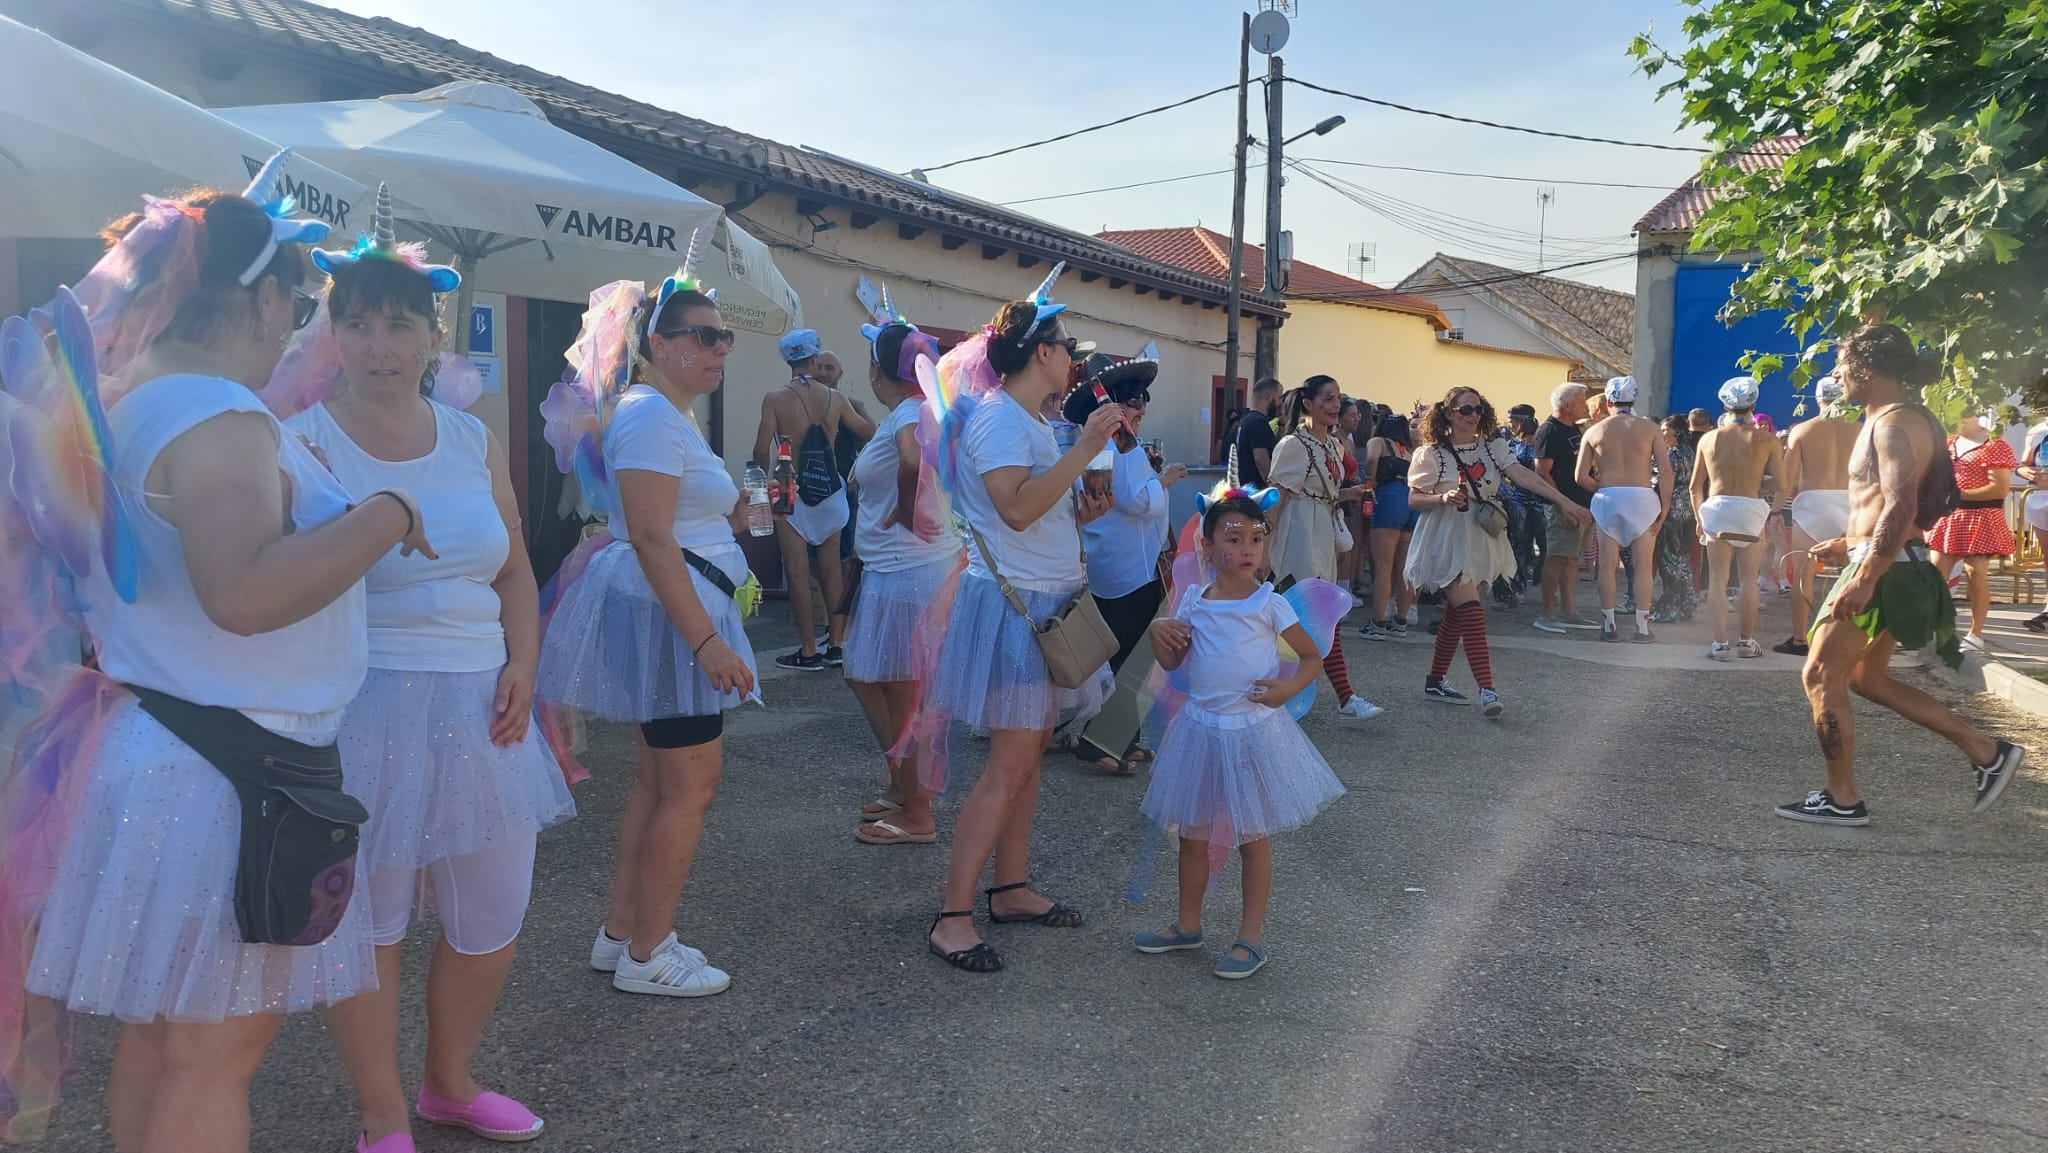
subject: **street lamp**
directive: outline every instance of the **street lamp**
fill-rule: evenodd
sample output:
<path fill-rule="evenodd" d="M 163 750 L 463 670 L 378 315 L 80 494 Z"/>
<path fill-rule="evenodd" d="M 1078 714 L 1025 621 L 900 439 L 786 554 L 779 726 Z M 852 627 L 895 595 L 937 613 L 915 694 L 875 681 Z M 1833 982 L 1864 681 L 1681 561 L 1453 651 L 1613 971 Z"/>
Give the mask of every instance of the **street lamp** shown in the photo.
<path fill-rule="evenodd" d="M 1346 123 L 1346 118 L 1340 114 L 1328 118 L 1318 123 L 1311 129 L 1288 138 L 1282 142 L 1283 146 L 1291 144 L 1311 135 L 1324 136 Z"/>

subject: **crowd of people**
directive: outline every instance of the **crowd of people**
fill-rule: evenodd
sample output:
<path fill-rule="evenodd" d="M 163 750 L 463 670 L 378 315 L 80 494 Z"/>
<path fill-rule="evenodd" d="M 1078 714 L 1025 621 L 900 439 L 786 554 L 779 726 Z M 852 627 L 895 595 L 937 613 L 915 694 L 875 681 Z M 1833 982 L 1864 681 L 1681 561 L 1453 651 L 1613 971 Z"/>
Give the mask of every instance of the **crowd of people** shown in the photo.
<path fill-rule="evenodd" d="M 445 343 L 439 302 L 460 279 L 393 237 L 384 195 L 372 230 L 345 252 L 313 251 L 325 229 L 291 217 L 268 167 L 249 191 L 152 200 L 107 230 L 108 255 L 40 324 L 53 324 L 82 411 L 104 411 L 108 501 L 83 508 L 92 549 L 58 548 L 55 526 L 31 519 L 33 535 L 82 591 L 74 625 L 91 659 L 43 692 L 54 708 L 18 735 L 26 764 L 9 782 L 10 863 L 0 925 L 33 949 L 4 957 L 7 1100 L 17 1115 L 48 1109 L 63 1045 L 23 995 L 124 1022 L 105 1101 L 118 1150 L 246 1150 L 249 1086 L 286 1013 L 321 1008 L 360 1107 L 359 1153 L 407 1153 L 414 1118 L 509 1142 L 538 1136 L 542 1119 L 476 1079 L 471 1064 L 509 972 L 533 885 L 538 832 L 574 815 L 575 713 L 631 726 L 637 753 L 607 902 L 588 961 L 624 993 L 713 996 L 732 980 L 672 927 L 723 769 L 724 714 L 759 696 L 747 621 L 760 595 L 738 538 L 762 527 L 691 411 L 720 386 L 735 338 L 692 262 L 657 287 L 624 280 L 597 288 L 545 414 L 548 441 L 605 518 L 543 591 L 528 560 L 504 449 L 480 421 L 435 395 Z M 838 386 L 842 367 L 810 329 L 781 339 L 792 380 L 764 401 L 755 465 L 795 446 L 773 520 L 800 646 L 775 663 L 797 671 L 841 665 L 884 759 L 883 790 L 858 811 L 854 835 L 872 845 L 936 843 L 935 796 L 958 797 L 928 950 L 959 970 L 990 974 L 1006 961 L 976 923 L 1074 929 L 1085 916 L 1031 882 L 1031 842 L 1044 754 L 1059 747 L 1109 773 L 1151 764 L 1140 811 L 1179 847 L 1176 918 L 1131 942 L 1143 954 L 1201 948 L 1203 898 L 1228 854 L 1242 858 L 1242 916 L 1213 973 L 1240 980 L 1265 967 L 1272 836 L 1306 823 L 1344 791 L 1297 719 L 1320 679 L 1346 721 L 1384 712 L 1353 690 L 1336 623 L 1363 608 L 1362 638 L 1398 638 L 1439 605 L 1423 700 L 1503 715 L 1485 611 L 1540 588 L 1540 629 L 1653 639 L 1652 622 L 1688 619 L 1705 588 L 1717 660 L 1754 656 L 1758 579 L 1777 512 L 1788 520 L 1786 583 L 1809 605 L 1815 565 L 1847 564 L 1815 619 L 1805 678 L 1828 784 L 1781 816 L 1860 825 L 1849 689 L 1949 736 L 1975 766 L 1980 809 L 2002 791 L 2025 750 L 1976 731 L 1884 671 L 1891 650 L 1953 635 L 1944 565 L 1965 565 L 1976 633 L 1983 558 L 2013 547 L 1997 507 L 2014 472 L 2048 497 L 2048 449 L 2033 440 L 2021 466 L 1976 416 L 1949 441 L 1904 391 L 1922 369 L 1896 328 L 1851 336 L 1823 413 L 1779 449 L 1747 377 L 1722 388 L 1725 417 L 1639 418 L 1634 380 L 1558 387 L 1545 420 L 1462 387 L 1405 415 L 1344 394 L 1335 378 L 1259 382 L 1230 440 L 1230 474 L 1177 537 L 1167 494 L 1186 475 L 1139 439 L 1159 362 L 1095 357 L 1066 327 L 1055 271 L 950 352 L 885 303 L 863 330 L 877 419 Z M 408 1103 L 399 1073 L 399 945 L 426 907 L 439 923 L 428 972 L 424 1078 Z M 978 775 L 954 781 L 955 741 L 969 730 L 988 738 Z M 1582 564 L 1594 567 L 1601 619 L 1576 614 Z M 1476 703 L 1448 679 L 1460 651 L 1478 688 Z M 807 599 L 813 577 L 826 595 L 822 639 Z"/>

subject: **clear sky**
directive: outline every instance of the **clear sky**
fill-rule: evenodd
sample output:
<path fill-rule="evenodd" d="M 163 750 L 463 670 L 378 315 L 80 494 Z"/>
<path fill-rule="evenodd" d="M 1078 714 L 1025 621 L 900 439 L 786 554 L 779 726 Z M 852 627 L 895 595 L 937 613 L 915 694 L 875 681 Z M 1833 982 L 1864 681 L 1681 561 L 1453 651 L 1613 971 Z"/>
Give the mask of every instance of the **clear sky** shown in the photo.
<path fill-rule="evenodd" d="M 932 166 L 1086 126 L 1235 82 L 1239 4 L 1228 0 L 1046 0 L 1033 4 L 956 0 L 794 0 L 686 5 L 667 0 L 327 0 L 356 14 L 388 16 L 507 59 L 791 145 L 809 145 L 893 170 Z M 1698 144 L 1624 51 L 1632 35 L 1649 28 L 1675 42 L 1683 9 L 1675 0 L 1398 4 L 1375 0 L 1301 0 L 1283 56 L 1290 76 L 1382 99 L 1532 127 L 1649 142 Z M 1289 136 L 1334 113 L 1349 118 L 1335 133 L 1294 144 L 1289 157 L 1502 174 L 1556 182 L 1546 221 L 1545 266 L 1630 251 L 1633 221 L 1696 167 L 1695 155 L 1533 137 L 1399 113 L 1288 85 L 1284 108 Z M 1344 273 L 1352 242 L 1377 243 L 1377 267 L 1364 278 L 1390 285 L 1439 250 L 1526 268 L 1536 267 L 1541 185 L 1322 163 L 1325 174 L 1440 215 L 1382 202 L 1399 220 L 1291 171 L 1283 213 L 1298 257 Z M 931 174 L 934 182 L 990 201 L 1011 202 L 1229 168 L 1236 106 L 1230 93 L 1082 138 Z M 1084 231 L 1197 224 L 1229 232 L 1232 183 L 1229 174 L 1017 205 L 1021 210 Z M 1560 274 L 1632 290 L 1632 259 Z M 1248 235 L 1258 240 L 1263 220 L 1263 171 L 1252 170 Z M 1264 136 L 1258 87 L 1253 87 L 1253 133 Z M 1610 188 L 1566 184 L 1567 179 L 1649 186 Z"/>

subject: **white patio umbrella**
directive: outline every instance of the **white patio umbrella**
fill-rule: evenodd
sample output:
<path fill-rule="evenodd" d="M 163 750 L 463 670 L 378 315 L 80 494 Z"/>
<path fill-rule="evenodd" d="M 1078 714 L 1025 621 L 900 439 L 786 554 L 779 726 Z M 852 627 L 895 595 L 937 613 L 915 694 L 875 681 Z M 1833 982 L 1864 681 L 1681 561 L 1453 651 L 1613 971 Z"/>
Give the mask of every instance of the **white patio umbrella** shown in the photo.
<path fill-rule="evenodd" d="M 166 195 L 196 184 L 240 190 L 278 147 L 264 138 L 25 25 L 0 16 L 0 174 L 0 237 L 91 237 L 112 218 L 137 207 L 143 193 Z M 362 183 L 339 174 L 304 156 L 293 156 L 285 166 L 285 180 L 306 213 L 319 215 L 342 234 L 368 212 Z"/>
<path fill-rule="evenodd" d="M 775 267 L 766 246 L 725 220 L 719 207 L 584 139 L 551 124 L 536 105 L 505 85 L 465 80 L 419 93 L 368 100 L 220 109 L 220 116 L 367 182 L 388 182 L 400 226 L 445 247 L 465 274 L 461 315 L 467 315 L 467 294 L 477 289 L 579 302 L 597 285 L 627 277 L 657 283 L 678 266 L 695 230 L 707 229 L 712 240 L 698 273 L 715 289 L 728 324 L 774 336 L 801 322 L 801 302 Z"/>

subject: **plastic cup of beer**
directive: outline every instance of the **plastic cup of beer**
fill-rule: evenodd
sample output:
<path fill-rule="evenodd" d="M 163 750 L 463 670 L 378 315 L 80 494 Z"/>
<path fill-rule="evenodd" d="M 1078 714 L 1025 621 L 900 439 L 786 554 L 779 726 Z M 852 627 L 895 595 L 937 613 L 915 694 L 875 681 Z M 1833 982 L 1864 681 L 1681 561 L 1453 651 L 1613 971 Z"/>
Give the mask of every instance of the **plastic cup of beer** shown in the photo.
<path fill-rule="evenodd" d="M 1110 495 L 1112 470 L 1114 466 L 1114 454 L 1106 448 L 1092 459 L 1084 472 L 1083 479 L 1084 491 L 1093 496 L 1105 497 Z"/>

